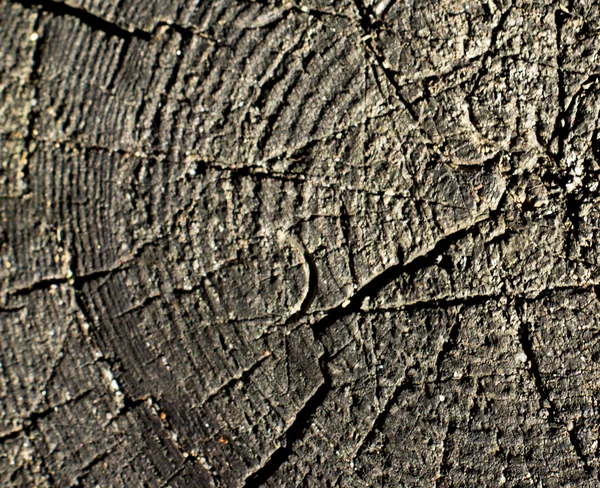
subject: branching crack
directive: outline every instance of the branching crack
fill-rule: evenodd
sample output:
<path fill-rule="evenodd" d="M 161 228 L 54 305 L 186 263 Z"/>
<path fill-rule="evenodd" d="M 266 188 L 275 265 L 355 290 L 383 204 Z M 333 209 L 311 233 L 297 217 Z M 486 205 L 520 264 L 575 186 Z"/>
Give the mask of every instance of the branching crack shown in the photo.
<path fill-rule="evenodd" d="M 37 426 L 39 421 L 42 420 L 50 415 L 58 409 L 79 402 L 92 393 L 92 390 L 87 390 L 74 397 L 69 399 L 62 403 L 54 405 L 40 411 L 32 412 L 25 418 L 21 422 L 21 426 L 17 429 L 2 435 L 0 435 L 0 444 L 11 439 L 17 438 L 22 433 L 28 436 Z"/>
<path fill-rule="evenodd" d="M 360 312 L 364 300 L 375 295 L 385 286 L 394 280 L 402 273 L 414 273 L 419 270 L 435 263 L 437 257 L 447 251 L 451 245 L 465 237 L 476 230 L 479 221 L 470 226 L 453 233 L 440 240 L 427 252 L 407 262 L 394 265 L 377 275 L 357 291 L 348 301 L 329 310 L 326 316 L 311 325 L 315 340 L 323 345 L 324 353 L 320 360 L 321 371 L 324 381 L 315 393 L 298 413 L 295 420 L 285 434 L 284 444 L 276 450 L 261 467 L 246 479 L 245 488 L 258 487 L 272 477 L 293 452 L 293 444 L 300 439 L 310 425 L 311 419 L 325 400 L 332 387 L 332 381 L 328 368 L 328 364 L 331 358 L 331 353 L 323 343 L 322 336 L 329 326 L 350 314 Z M 410 383 L 401 380 L 395 387 L 389 400 L 376 419 L 369 435 L 373 435 L 383 424 L 398 397 Z M 500 213 L 500 204 L 498 209 L 491 213 L 485 220 L 496 218 Z"/>
<path fill-rule="evenodd" d="M 393 265 L 374 277 L 355 292 L 353 296 L 342 304 L 328 311 L 327 315 L 312 326 L 318 339 L 330 325 L 344 317 L 360 311 L 364 300 L 375 296 L 381 289 L 395 280 L 402 274 L 411 275 L 422 269 L 435 265 L 437 261 L 437 257 L 442 255 L 455 243 L 477 230 L 477 226 L 480 222 L 496 218 L 500 212 L 495 210 L 486 218 L 481 219 L 472 225 L 445 236 L 441 239 L 429 250 L 411 260 Z"/>
<path fill-rule="evenodd" d="M 453 422 L 449 422 L 442 441 L 442 452 L 439 466 L 437 475 L 435 481 L 435 487 L 437 488 L 439 481 L 445 478 L 449 470 L 449 460 L 450 458 L 448 446 L 448 439 L 453 435 L 457 428 Z"/>
<path fill-rule="evenodd" d="M 397 82 L 383 55 L 379 51 L 373 40 L 373 36 L 377 31 L 378 26 L 374 20 L 376 17 L 372 8 L 367 6 L 360 0 L 354 0 L 354 2 L 359 14 L 361 27 L 365 34 L 364 39 L 370 53 L 374 56 L 377 63 L 389 82 L 393 86 L 396 95 L 415 123 L 419 124 L 419 115 L 413 106 L 402 94 L 401 87 Z M 421 131 L 428 141 L 429 136 L 421 129 Z"/>
<path fill-rule="evenodd" d="M 54 286 L 69 285 L 75 284 L 77 288 L 86 282 L 105 277 L 110 275 L 118 271 L 125 269 L 124 263 L 112 268 L 101 270 L 78 276 L 74 276 L 70 274 L 54 277 L 47 277 L 21 287 L 6 290 L 8 294 L 21 295 L 28 295 L 37 291 L 43 291 Z"/>
<path fill-rule="evenodd" d="M 262 357 L 251 366 L 245 369 L 239 374 L 234 376 L 211 392 L 209 392 L 208 396 L 203 400 L 203 404 L 204 404 L 210 401 L 223 391 L 232 387 L 237 383 L 241 381 L 244 382 L 251 376 L 269 356 L 271 355 L 267 354 Z"/>
<path fill-rule="evenodd" d="M 540 408 L 547 412 L 551 430 L 556 429 L 553 425 L 566 427 L 564 423 L 560 418 L 556 407 L 550 396 L 548 389 L 544 383 L 537 359 L 533 350 L 533 345 L 528 324 L 522 323 L 519 333 L 519 338 L 522 349 L 528 359 L 530 372 L 540 399 Z M 575 428 L 571 429 L 567 429 L 570 442 L 576 455 L 582 463 L 584 471 L 588 474 L 592 473 L 592 469 L 588 462 L 587 457 L 584 453 Z"/>
<path fill-rule="evenodd" d="M 442 371 L 441 367 L 445 359 L 450 352 L 456 345 L 458 337 L 460 330 L 460 320 L 456 320 L 452 326 L 449 333 L 448 339 L 444 341 L 443 345 L 437 356 L 436 361 L 436 381 L 440 381 Z"/>
<path fill-rule="evenodd" d="M 2 291 L 8 295 L 28 295 L 37 291 L 43 291 L 53 286 L 70 285 L 76 289 L 80 289 L 82 285 L 88 282 L 102 278 L 105 278 L 117 272 L 127 270 L 130 264 L 134 262 L 143 250 L 147 247 L 156 245 L 156 241 L 160 239 L 160 235 L 159 238 L 141 243 L 137 246 L 127 255 L 111 266 L 107 268 L 80 274 L 76 273 L 75 264 L 75 260 L 72 253 L 69 269 L 64 275 L 52 276 L 43 277 L 37 281 L 20 286 L 6 289 Z"/>
<path fill-rule="evenodd" d="M 321 368 L 324 373 L 323 376 L 324 380 L 314 393 L 297 413 L 295 419 L 286 431 L 284 437 L 281 441 L 281 446 L 274 451 L 269 457 L 256 471 L 246 478 L 244 488 L 249 488 L 258 487 L 262 485 L 275 474 L 281 465 L 289 458 L 292 453 L 294 444 L 306 431 L 310 427 L 312 418 L 316 411 L 324 402 L 327 395 L 331 389 L 331 381 L 330 376 L 327 370 L 327 361 L 328 357 L 326 353 L 321 359 Z"/>
<path fill-rule="evenodd" d="M 383 409 L 379 412 L 369 430 L 365 435 L 359 445 L 354 456 L 355 460 L 374 437 L 378 431 L 381 431 L 390 413 L 392 408 L 402 393 L 413 385 L 405 376 L 400 382 L 396 384 L 393 391 L 388 400 L 385 404 Z"/>
<path fill-rule="evenodd" d="M 83 467 L 81 472 L 74 482 L 69 486 L 71 487 L 80 486 L 82 481 L 90 474 L 93 468 L 105 460 L 113 452 L 111 447 L 104 452 L 96 456 L 92 459 Z"/>
<path fill-rule="evenodd" d="M 350 216 L 346 205 L 343 199 L 340 204 L 340 223 L 342 232 L 346 245 L 348 252 L 348 261 L 349 269 L 352 279 L 354 285 L 356 286 L 358 283 L 355 261 L 354 260 L 354 254 L 352 249 L 352 245 L 350 220 Z"/>

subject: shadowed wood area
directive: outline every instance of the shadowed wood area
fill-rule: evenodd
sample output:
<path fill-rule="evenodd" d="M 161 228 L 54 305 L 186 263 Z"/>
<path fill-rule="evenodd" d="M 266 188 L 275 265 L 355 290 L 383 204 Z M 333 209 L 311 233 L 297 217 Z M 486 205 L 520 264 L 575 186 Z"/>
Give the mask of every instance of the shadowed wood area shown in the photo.
<path fill-rule="evenodd" d="M 433 487 L 600 487 L 600 85 L 600 7 L 592 0 L 563 2 L 390 0 L 224 0 L 0 0 L 0 487 Z"/>

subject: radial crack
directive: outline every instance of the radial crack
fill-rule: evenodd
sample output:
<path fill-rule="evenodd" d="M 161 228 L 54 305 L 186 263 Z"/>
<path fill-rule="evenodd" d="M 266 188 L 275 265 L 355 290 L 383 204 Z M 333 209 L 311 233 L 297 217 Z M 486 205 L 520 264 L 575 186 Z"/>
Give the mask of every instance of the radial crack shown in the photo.
<path fill-rule="evenodd" d="M 131 30 L 127 30 L 117 24 L 95 15 L 88 11 L 68 4 L 64 2 L 59 2 L 51 0 L 13 0 L 14 3 L 18 3 L 27 8 L 32 8 L 37 7 L 56 16 L 68 16 L 76 18 L 93 29 L 104 32 L 109 36 L 113 36 L 124 39 L 130 39 L 133 37 L 146 41 L 150 41 L 151 37 L 151 33 L 137 28 Z"/>

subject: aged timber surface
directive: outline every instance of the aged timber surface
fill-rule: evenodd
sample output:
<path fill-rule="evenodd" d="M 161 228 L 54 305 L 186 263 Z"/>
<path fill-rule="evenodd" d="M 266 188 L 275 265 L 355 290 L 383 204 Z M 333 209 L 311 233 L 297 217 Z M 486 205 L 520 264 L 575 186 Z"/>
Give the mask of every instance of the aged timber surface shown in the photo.
<path fill-rule="evenodd" d="M 0 0 L 0 487 L 363 487 L 600 486 L 600 8 L 595 1 L 540 2 L 399 0 L 223 0 Z"/>

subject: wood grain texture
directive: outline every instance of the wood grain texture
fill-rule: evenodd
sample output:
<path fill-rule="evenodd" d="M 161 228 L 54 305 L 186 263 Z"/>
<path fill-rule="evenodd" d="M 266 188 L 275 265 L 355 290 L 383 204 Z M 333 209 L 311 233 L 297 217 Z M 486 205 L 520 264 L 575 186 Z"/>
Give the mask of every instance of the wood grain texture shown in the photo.
<path fill-rule="evenodd" d="M 0 482 L 1 486 L 304 487 L 433 486 L 600 486 L 597 319 L 600 305 L 600 208 L 598 138 L 598 7 L 592 2 L 429 2 L 303 0 L 299 2 L 162 0 L 0 0 Z"/>

